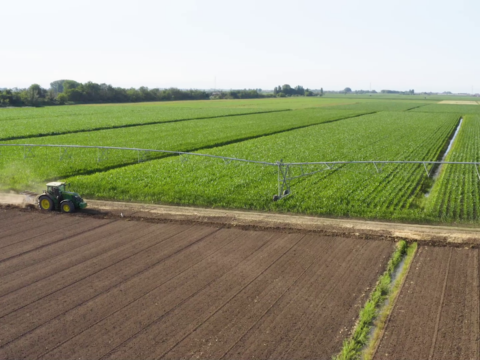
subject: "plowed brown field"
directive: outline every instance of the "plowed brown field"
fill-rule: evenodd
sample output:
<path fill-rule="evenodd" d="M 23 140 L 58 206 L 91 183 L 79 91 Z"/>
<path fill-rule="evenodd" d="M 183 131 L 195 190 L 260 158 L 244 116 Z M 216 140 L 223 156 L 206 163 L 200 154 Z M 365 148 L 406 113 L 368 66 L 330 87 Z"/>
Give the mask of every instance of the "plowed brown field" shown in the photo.
<path fill-rule="evenodd" d="M 393 249 L 392 242 L 331 237 L 309 234 L 245 230 L 181 223 L 153 223 L 84 217 L 0 209 L 0 359 L 88 359 L 209 358 L 261 359 L 272 358 L 329 358 L 340 350 L 342 343 L 358 316 L 359 310 L 385 266 Z"/>
<path fill-rule="evenodd" d="M 387 326 L 386 330 L 374 359 L 479 359 L 480 334 L 479 327 L 479 254 L 477 249 L 420 247 L 412 265 Z"/>

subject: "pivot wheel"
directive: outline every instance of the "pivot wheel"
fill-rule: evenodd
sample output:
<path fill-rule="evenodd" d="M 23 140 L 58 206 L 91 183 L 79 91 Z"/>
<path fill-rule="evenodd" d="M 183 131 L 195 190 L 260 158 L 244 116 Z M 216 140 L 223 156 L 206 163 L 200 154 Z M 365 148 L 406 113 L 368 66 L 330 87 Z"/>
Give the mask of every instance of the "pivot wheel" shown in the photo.
<path fill-rule="evenodd" d="M 54 204 L 52 200 L 47 196 L 40 196 L 39 201 L 39 206 L 41 210 L 50 211 L 52 211 L 54 208 Z"/>
<path fill-rule="evenodd" d="M 67 200 L 61 202 L 61 211 L 65 213 L 71 213 L 75 211 L 75 209 L 74 205 L 71 201 Z"/>

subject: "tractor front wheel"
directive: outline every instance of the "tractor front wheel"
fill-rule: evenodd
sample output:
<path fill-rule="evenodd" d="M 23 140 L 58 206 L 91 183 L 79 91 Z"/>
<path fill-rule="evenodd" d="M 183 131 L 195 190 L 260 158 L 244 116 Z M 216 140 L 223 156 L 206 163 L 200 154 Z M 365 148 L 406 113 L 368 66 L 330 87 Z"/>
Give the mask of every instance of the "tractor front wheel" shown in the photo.
<path fill-rule="evenodd" d="M 71 213 L 75 211 L 75 209 L 74 205 L 71 201 L 67 200 L 61 202 L 61 211 L 65 213 Z"/>
<path fill-rule="evenodd" d="M 39 201 L 39 206 L 41 210 L 50 211 L 52 211 L 54 208 L 54 204 L 52 200 L 47 196 L 40 196 Z"/>

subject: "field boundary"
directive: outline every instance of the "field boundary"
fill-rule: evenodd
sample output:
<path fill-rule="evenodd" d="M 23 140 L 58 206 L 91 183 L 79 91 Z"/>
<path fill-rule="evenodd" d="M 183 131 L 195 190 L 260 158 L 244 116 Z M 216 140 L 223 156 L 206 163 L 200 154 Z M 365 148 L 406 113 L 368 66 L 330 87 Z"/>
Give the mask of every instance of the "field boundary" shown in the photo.
<path fill-rule="evenodd" d="M 333 359 L 338 360 L 350 360 L 357 359 L 360 355 L 364 347 L 367 346 L 371 338 L 370 331 L 373 326 L 375 321 L 378 317 L 378 312 L 385 302 L 391 293 L 396 283 L 403 279 L 398 278 L 392 281 L 395 272 L 405 257 L 409 247 L 408 243 L 401 239 L 396 245 L 396 249 L 392 254 L 385 270 L 379 278 L 368 299 L 360 311 L 358 320 L 350 337 L 344 340 L 340 353 Z"/>
<path fill-rule="evenodd" d="M 429 105 L 431 104 L 423 104 L 421 105 L 415 106 L 411 108 L 404 110 L 405 112 L 415 109 Z"/>
<path fill-rule="evenodd" d="M 166 222 L 197 223 L 215 226 L 221 225 L 245 229 L 273 230 L 281 232 L 296 232 L 321 233 L 325 235 L 354 237 L 365 239 L 399 240 L 416 241 L 421 245 L 430 245 L 462 247 L 468 245 L 475 248 L 480 247 L 480 227 L 469 227 L 399 223 L 342 218 L 332 218 L 309 216 L 294 214 L 286 214 L 220 209 L 214 209 L 152 204 L 121 202 L 86 199 L 89 208 L 74 216 L 82 216 L 98 218 L 107 218 L 153 222 Z M 18 194 L 0 194 L 0 206 L 5 208 L 12 207 L 19 208 L 25 206 L 24 200 L 25 196 Z"/>
<path fill-rule="evenodd" d="M 404 265 L 400 272 L 397 279 L 393 284 L 390 292 L 376 319 L 376 328 L 369 342 L 367 345 L 363 355 L 364 360 L 370 360 L 374 358 L 384 334 L 389 321 L 397 303 L 397 301 L 405 283 L 411 268 L 411 266 L 417 254 L 417 243 L 413 243 L 408 248 L 404 260 Z"/>
<path fill-rule="evenodd" d="M 157 218 L 175 220 L 191 221 L 203 223 L 222 224 L 238 227 L 249 227 L 283 230 L 289 230 L 326 233 L 336 236 L 340 234 L 364 238 L 382 238 L 391 240 L 404 239 L 410 241 L 417 241 L 427 244 L 438 244 L 461 245 L 468 244 L 480 246 L 480 228 L 472 228 L 394 223 L 349 219 L 322 218 L 318 217 L 287 214 L 251 212 L 244 211 L 196 208 L 164 205 L 142 204 L 96 200 L 87 200 L 90 206 L 106 213 L 110 216 L 119 216 L 148 220 Z"/>

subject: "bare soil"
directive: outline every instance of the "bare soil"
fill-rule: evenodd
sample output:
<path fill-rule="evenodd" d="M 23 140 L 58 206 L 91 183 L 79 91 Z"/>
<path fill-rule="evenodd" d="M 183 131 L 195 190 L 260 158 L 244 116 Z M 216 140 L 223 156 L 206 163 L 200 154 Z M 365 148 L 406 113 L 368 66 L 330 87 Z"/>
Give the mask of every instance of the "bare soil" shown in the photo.
<path fill-rule="evenodd" d="M 87 359 L 184 358 L 191 357 L 215 359 L 226 358 L 244 359 L 249 358 L 328 358 L 337 353 L 357 318 L 360 309 L 385 266 L 393 249 L 392 241 L 368 240 L 310 233 L 249 230 L 210 224 L 167 222 L 126 221 L 120 217 L 103 218 L 78 214 L 68 215 L 26 210 L 0 208 L 0 359 Z"/>
<path fill-rule="evenodd" d="M 420 247 L 412 264 L 406 280 L 387 325 L 374 359 L 480 359 L 479 344 L 480 329 L 479 318 L 480 305 L 479 288 L 479 251 L 475 249 Z"/>
<path fill-rule="evenodd" d="M 479 105 L 478 102 L 474 101 L 453 101 L 446 100 L 438 102 L 438 104 L 449 104 L 466 105 Z"/>

